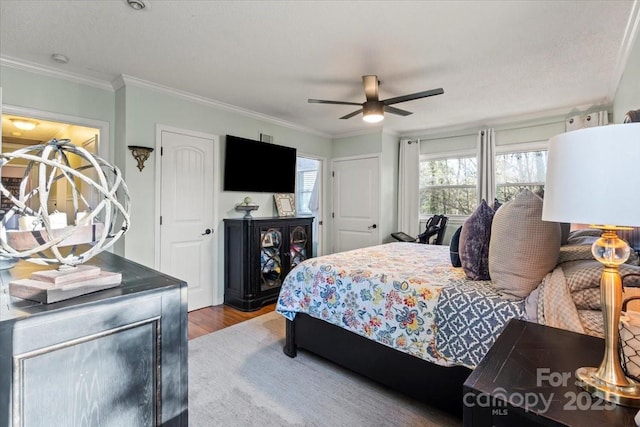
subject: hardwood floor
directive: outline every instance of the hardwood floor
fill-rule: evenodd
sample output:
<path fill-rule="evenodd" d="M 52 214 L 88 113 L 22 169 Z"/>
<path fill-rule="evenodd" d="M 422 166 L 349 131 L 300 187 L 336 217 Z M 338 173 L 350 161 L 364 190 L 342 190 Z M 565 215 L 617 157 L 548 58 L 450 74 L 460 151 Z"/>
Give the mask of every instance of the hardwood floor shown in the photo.
<path fill-rule="evenodd" d="M 275 303 L 263 307 L 258 310 L 250 312 L 244 312 L 225 305 L 212 306 L 192 311 L 188 313 L 188 339 L 190 340 L 241 322 L 274 311 L 275 307 Z"/>

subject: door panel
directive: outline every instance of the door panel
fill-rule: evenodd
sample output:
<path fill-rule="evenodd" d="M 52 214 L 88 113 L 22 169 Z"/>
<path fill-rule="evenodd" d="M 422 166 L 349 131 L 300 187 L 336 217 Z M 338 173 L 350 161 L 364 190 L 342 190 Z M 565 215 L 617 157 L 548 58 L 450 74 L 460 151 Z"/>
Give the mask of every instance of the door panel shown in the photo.
<path fill-rule="evenodd" d="M 213 233 L 205 230 L 213 230 L 213 154 L 214 140 L 175 132 L 162 131 L 162 169 L 161 212 L 162 217 L 161 238 L 160 271 L 186 281 L 189 298 L 189 311 L 213 304 L 213 246 L 214 242 Z"/>
<path fill-rule="evenodd" d="M 337 252 L 380 244 L 379 223 L 380 176 L 379 169 L 379 158 L 375 156 L 361 159 L 338 160 L 333 162 L 334 180 L 333 178 L 334 210 L 333 224 L 334 228 L 334 252 Z"/>

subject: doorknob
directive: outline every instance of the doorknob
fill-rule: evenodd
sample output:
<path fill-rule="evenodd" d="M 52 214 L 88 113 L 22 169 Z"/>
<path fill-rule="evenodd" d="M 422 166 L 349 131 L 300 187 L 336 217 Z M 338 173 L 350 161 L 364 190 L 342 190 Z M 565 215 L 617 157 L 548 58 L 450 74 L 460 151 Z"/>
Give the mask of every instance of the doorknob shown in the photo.
<path fill-rule="evenodd" d="M 378 225 L 374 224 L 370 226 L 368 226 L 368 228 L 369 230 L 374 229 L 378 228 L 377 227 L 377 226 Z"/>
<path fill-rule="evenodd" d="M 201 234 L 204 235 L 208 235 L 212 233 L 212 230 L 208 228 L 207 228 L 204 233 Z"/>

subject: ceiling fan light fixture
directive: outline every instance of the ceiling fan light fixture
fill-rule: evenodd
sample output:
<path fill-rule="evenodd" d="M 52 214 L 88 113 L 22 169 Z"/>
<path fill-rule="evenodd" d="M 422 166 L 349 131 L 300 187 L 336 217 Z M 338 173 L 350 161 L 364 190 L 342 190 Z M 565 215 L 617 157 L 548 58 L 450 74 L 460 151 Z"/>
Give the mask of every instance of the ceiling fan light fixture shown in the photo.
<path fill-rule="evenodd" d="M 51 59 L 56 62 L 61 64 L 65 64 L 69 62 L 69 58 L 63 54 L 55 53 L 51 55 Z"/>
<path fill-rule="evenodd" d="M 384 113 L 384 104 L 379 101 L 368 101 L 363 104 L 363 121 L 370 123 L 376 123 L 382 121 L 384 118 L 383 111 Z"/>
<path fill-rule="evenodd" d="M 352 105 L 362 107 L 343 116 L 339 119 L 349 119 L 363 113 L 363 121 L 370 123 L 376 123 L 384 120 L 384 112 L 401 116 L 407 116 L 413 113 L 393 106 L 392 105 L 400 103 L 442 94 L 444 93 L 442 88 L 428 90 L 411 94 L 389 98 L 382 100 L 379 99 L 379 94 L 378 87 L 380 83 L 376 75 L 366 75 L 362 77 L 366 101 L 361 103 L 346 101 L 340 101 L 316 99 L 308 99 L 309 103 L 331 104 L 338 105 Z"/>
<path fill-rule="evenodd" d="M 126 0 L 127 4 L 133 9 L 137 11 L 143 10 L 147 7 L 146 3 L 142 0 Z"/>
<path fill-rule="evenodd" d="M 10 119 L 10 120 L 15 127 L 21 130 L 27 131 L 32 130 L 39 124 L 37 123 L 29 120 L 17 119 Z"/>

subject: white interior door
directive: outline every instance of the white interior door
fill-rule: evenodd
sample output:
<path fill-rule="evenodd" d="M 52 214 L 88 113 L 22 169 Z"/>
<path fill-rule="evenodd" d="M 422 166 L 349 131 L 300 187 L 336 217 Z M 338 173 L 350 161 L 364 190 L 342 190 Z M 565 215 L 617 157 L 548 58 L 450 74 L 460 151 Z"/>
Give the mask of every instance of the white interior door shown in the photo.
<path fill-rule="evenodd" d="M 214 237 L 213 175 L 214 171 L 214 140 L 186 133 L 163 130 L 161 134 L 162 153 L 161 158 L 161 182 L 160 271 L 186 281 L 188 294 L 188 309 L 191 310 L 212 305 L 214 293 Z"/>
<path fill-rule="evenodd" d="M 380 244 L 379 222 L 380 202 L 380 160 L 378 156 L 364 158 L 337 160 L 332 161 L 333 173 L 333 246 L 334 252 L 338 252 Z"/>

